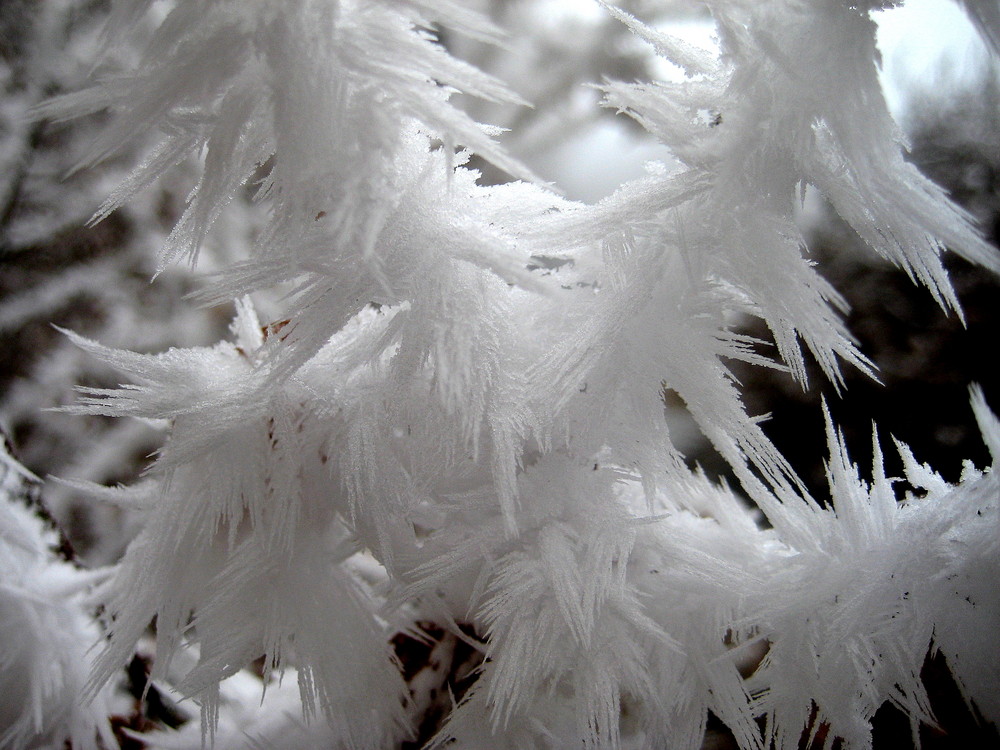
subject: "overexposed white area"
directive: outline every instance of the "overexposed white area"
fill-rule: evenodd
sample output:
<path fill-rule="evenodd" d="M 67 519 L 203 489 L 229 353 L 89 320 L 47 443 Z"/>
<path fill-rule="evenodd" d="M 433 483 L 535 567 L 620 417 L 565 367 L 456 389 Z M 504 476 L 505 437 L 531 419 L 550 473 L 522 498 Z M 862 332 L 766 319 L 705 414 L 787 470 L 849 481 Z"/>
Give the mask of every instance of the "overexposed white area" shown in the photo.
<path fill-rule="evenodd" d="M 536 5 L 537 16 L 549 18 L 554 23 L 569 21 L 587 21 L 594 22 L 603 18 L 606 12 L 596 0 L 540 0 Z"/>
<path fill-rule="evenodd" d="M 873 13 L 879 27 L 878 44 L 883 57 L 882 82 L 888 105 L 896 119 L 905 119 L 906 108 L 914 95 L 936 91 L 942 97 L 973 83 L 989 58 L 988 48 L 963 10 L 954 0 L 908 0 L 904 5 Z"/>
<path fill-rule="evenodd" d="M 546 179 L 553 181 L 555 187 L 571 199 L 595 204 L 627 181 L 643 176 L 648 162 L 677 163 L 669 149 L 644 132 L 621 121 L 601 118 L 540 157 L 531 166 Z"/>

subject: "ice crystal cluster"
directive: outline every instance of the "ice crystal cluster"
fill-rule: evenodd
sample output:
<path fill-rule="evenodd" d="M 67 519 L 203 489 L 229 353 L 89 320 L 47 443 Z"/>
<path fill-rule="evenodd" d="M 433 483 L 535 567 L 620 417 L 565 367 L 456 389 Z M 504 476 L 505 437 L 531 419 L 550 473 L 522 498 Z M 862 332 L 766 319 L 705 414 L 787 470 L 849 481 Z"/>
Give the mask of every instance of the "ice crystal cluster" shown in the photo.
<path fill-rule="evenodd" d="M 454 101 L 456 93 L 504 105 L 527 105 L 500 81 L 450 53 L 438 35 L 495 45 L 511 44 L 486 17 L 459 0 L 115 0 L 104 37 L 111 60 L 91 87 L 49 102 L 40 114 L 57 119 L 108 110 L 110 118 L 80 168 L 156 139 L 156 146 L 96 212 L 100 220 L 192 154 L 202 155 L 201 176 L 162 251 L 161 264 L 195 261 L 208 232 L 233 198 L 252 188 L 269 218 L 244 256 L 204 280 L 201 302 L 237 301 L 231 337 L 211 348 L 177 348 L 153 355 L 117 350 L 67 332 L 79 347 L 123 373 L 118 389 L 84 388 L 75 412 L 168 422 L 170 436 L 137 487 L 89 491 L 142 513 L 143 530 L 90 594 L 104 629 L 83 679 L 61 650 L 69 635 L 43 572 L 27 594 L 4 570 L 3 617 L 39 620 L 16 660 L 45 659 L 48 672 L 2 738 L 3 747 L 32 747 L 49 725 L 38 713 L 88 716 L 156 621 L 152 681 L 200 707 L 200 721 L 141 736 L 148 746 L 391 748 L 416 739 L 447 748 L 700 748 L 710 712 L 727 726 L 742 750 L 797 747 L 805 734 L 823 732 L 846 748 L 871 747 L 871 717 L 888 701 L 918 724 L 935 722 L 920 672 L 929 650 L 942 652 L 964 694 L 987 721 L 999 721 L 1000 524 L 997 474 L 971 467 L 951 486 L 899 445 L 910 490 L 902 498 L 880 463 L 860 472 L 828 417 L 830 498 L 813 499 L 743 405 L 727 361 L 744 360 L 805 383 L 807 356 L 838 386 L 845 366 L 877 374 L 842 323 L 844 301 L 805 255 L 794 212 L 808 185 L 820 191 L 874 253 L 904 269 L 952 313 L 962 314 L 942 263 L 943 247 L 997 273 L 1000 260 L 958 207 L 909 163 L 878 84 L 873 10 L 890 3 L 837 0 L 707 0 L 721 52 L 709 54 L 608 4 L 602 11 L 683 72 L 676 80 L 603 83 L 603 104 L 628 116 L 672 150 L 676 166 L 657 165 L 594 205 L 565 200 L 498 144 L 499 129 L 479 123 Z M 663 417 L 665 393 L 675 393 L 739 478 L 737 489 L 715 484 L 687 465 Z M 401 636 L 426 641 L 433 658 L 415 675 L 391 645 Z M 1000 426 L 975 388 L 972 401 L 985 441 L 1000 461 Z M 748 315 L 763 320 L 773 336 L 773 357 L 733 327 Z M 473 652 L 460 694 L 448 696 L 453 654 Z M 992 2 L 968 3 L 990 39 L 1000 33 Z M 510 174 L 506 184 L 485 185 L 473 163 Z M 257 298 L 278 307 L 261 320 Z M 6 521 L 3 544 L 20 543 Z"/>
<path fill-rule="evenodd" d="M 0 748 L 60 747 L 67 741 L 80 750 L 98 750 L 98 737 L 107 745 L 115 741 L 107 719 L 112 707 L 110 686 L 100 686 L 89 701 L 81 700 L 90 661 L 88 650 L 102 634 L 89 612 L 87 591 L 104 573 L 83 571 L 58 558 L 53 549 L 59 545 L 58 535 L 31 510 L 37 499 L 37 479 L 27 472 L 11 457 L 5 445 L 0 445 L 0 630 L 3 634 L 0 658 Z"/>

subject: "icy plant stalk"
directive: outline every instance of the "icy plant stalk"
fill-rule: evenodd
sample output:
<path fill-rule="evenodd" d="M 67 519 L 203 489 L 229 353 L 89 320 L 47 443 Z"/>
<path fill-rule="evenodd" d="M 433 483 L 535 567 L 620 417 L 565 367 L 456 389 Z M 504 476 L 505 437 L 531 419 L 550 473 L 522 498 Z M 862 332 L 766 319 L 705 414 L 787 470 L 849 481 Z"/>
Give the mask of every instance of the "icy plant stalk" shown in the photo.
<path fill-rule="evenodd" d="M 110 108 L 115 116 L 83 166 L 157 130 L 160 144 L 98 211 L 101 218 L 191 152 L 204 152 L 204 173 L 164 250 L 163 262 L 191 259 L 233 192 L 268 169 L 258 189 L 271 218 L 246 259 L 211 278 L 204 301 L 238 300 L 232 342 L 143 356 L 73 339 L 130 379 L 118 390 L 84 389 L 77 412 L 171 420 L 170 438 L 150 470 L 157 484 L 131 496 L 147 523 L 101 592 L 110 636 L 89 679 L 92 696 L 130 656 L 152 617 L 158 626 L 155 680 L 176 674 L 182 649 L 194 654 L 175 686 L 202 705 L 202 731 L 211 737 L 219 721 L 220 683 L 263 655 L 265 673 L 294 666 L 305 718 L 328 723 L 328 746 L 383 749 L 415 735 L 422 719 L 387 645 L 393 630 L 429 620 L 478 645 L 485 657 L 473 686 L 452 711 L 435 741 L 453 747 L 699 747 L 709 709 L 729 726 L 742 748 L 796 747 L 803 730 L 824 723 L 851 748 L 870 746 L 870 718 L 888 700 L 919 722 L 932 720 L 918 673 L 929 648 L 939 648 L 984 716 L 997 721 L 996 654 L 978 654 L 997 615 L 997 485 L 993 474 L 972 471 L 954 488 L 907 456 L 907 477 L 927 494 L 899 503 L 878 464 L 871 485 L 862 480 L 830 426 L 832 509 L 816 504 L 743 406 L 722 358 L 745 360 L 805 379 L 802 343 L 838 385 L 841 365 L 873 370 L 840 321 L 844 301 L 805 258 L 792 210 L 808 184 L 820 189 L 875 253 L 902 267 L 951 310 L 959 306 L 940 261 L 942 245 L 997 272 L 1000 263 L 960 210 L 906 161 L 878 85 L 870 6 L 836 1 L 711 1 L 723 55 L 717 58 L 652 29 L 612 6 L 608 11 L 687 74 L 683 83 L 605 84 L 605 104 L 626 113 L 673 150 L 681 166 L 654 170 L 594 206 L 568 202 L 542 186 L 448 98 L 456 91 L 491 100 L 518 101 L 503 84 L 447 54 L 431 28 L 498 42 L 499 31 L 459 2 L 365 0 L 187 1 L 170 8 L 133 66 L 46 107 L 52 117 Z M 687 469 L 663 420 L 663 389 L 676 391 L 767 518 L 769 531 L 735 495 Z M 774 334 L 778 360 L 766 360 L 728 326 L 739 313 L 760 316 Z M 112 43 L 130 33 L 151 3 L 118 0 L 106 36 Z M 525 181 L 484 188 L 464 164 L 472 152 Z M 287 289 L 275 320 L 258 321 L 250 295 Z M 997 423 L 977 395 L 976 411 L 995 458 L 1000 451 Z M 384 566 L 381 585 L 360 574 L 364 552 Z M 744 653 L 767 649 L 749 680 L 738 671 Z"/>

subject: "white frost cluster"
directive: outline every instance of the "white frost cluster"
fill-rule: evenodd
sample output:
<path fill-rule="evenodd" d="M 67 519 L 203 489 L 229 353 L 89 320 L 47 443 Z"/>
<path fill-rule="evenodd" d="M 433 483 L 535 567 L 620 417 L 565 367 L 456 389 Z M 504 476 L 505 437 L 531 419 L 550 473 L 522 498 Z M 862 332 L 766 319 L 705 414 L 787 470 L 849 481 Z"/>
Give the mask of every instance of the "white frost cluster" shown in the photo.
<path fill-rule="evenodd" d="M 57 536 L 27 503 L 32 484 L 38 482 L 0 445 L 0 634 L 0 748 L 59 749 L 69 739 L 78 750 L 98 750 L 98 735 L 106 747 L 116 745 L 108 720 L 113 704 L 108 686 L 102 686 L 90 700 L 85 700 L 83 689 L 92 665 L 90 648 L 102 635 L 93 614 L 94 605 L 88 601 L 88 592 L 95 576 L 58 558 L 53 550 L 59 543 Z"/>
<path fill-rule="evenodd" d="M 294 667 L 298 696 L 283 688 L 270 704 L 327 722 L 320 730 L 292 721 L 286 732 L 318 733 L 330 747 L 386 749 L 415 734 L 420 717 L 389 643 L 394 630 L 432 621 L 473 641 L 485 656 L 473 686 L 452 709 L 433 744 L 455 748 L 700 747 L 709 710 L 732 730 L 742 749 L 797 747 L 802 732 L 824 724 L 850 748 L 869 748 L 873 712 L 890 700 L 917 722 L 933 720 L 918 673 L 929 648 L 939 649 L 984 717 L 998 721 L 997 674 L 998 489 L 995 474 L 970 471 L 952 488 L 904 452 L 909 482 L 924 492 L 899 503 L 879 463 L 866 484 L 830 426 L 831 508 L 815 502 L 745 408 L 725 358 L 774 367 L 805 383 L 803 343 L 837 385 L 842 364 L 873 370 L 840 321 L 845 303 L 806 257 L 792 216 L 807 186 L 817 187 L 872 249 L 926 285 L 944 307 L 959 308 L 940 258 L 944 245 L 972 261 L 1000 271 L 997 255 L 944 193 L 907 163 L 878 85 L 872 3 L 730 0 L 710 2 L 723 54 L 716 59 L 609 6 L 605 10 L 687 73 L 683 82 L 606 83 L 605 104 L 628 114 L 673 151 L 681 165 L 626 184 L 595 206 L 562 200 L 495 144 L 494 133 L 448 102 L 454 92 L 510 103 L 518 98 L 490 76 L 450 56 L 431 29 L 500 43 L 496 28 L 456 0 L 186 0 L 170 7 L 132 65 L 46 106 L 46 115 L 69 116 L 109 108 L 114 115 L 83 167 L 159 128 L 161 143 L 97 212 L 100 219 L 189 153 L 204 153 L 203 174 L 165 247 L 163 260 L 191 259 L 227 202 L 252 179 L 270 219 L 246 258 L 211 277 L 203 301 L 239 300 L 232 342 L 144 356 L 69 336 L 129 378 L 118 390 L 84 389 L 76 412 L 170 421 L 170 436 L 140 488 L 117 493 L 145 511 L 145 527 L 100 590 L 109 630 L 88 686 L 93 695 L 129 657 L 154 616 L 158 639 L 153 678 L 165 679 L 179 650 L 197 645 L 197 656 L 174 685 L 202 706 L 201 734 L 236 748 L 222 682 L 262 656 L 264 678 Z M 665 390 L 677 392 L 765 517 L 685 465 L 662 416 Z M 767 360 L 730 323 L 745 314 L 761 317 L 774 335 L 777 357 Z M 153 4 L 148 0 L 117 0 L 106 37 L 112 47 Z M 467 163 L 473 154 L 526 181 L 483 187 Z M 250 295 L 280 291 L 281 316 L 259 322 Z M 987 442 L 1000 455 L 1000 430 L 979 396 L 973 400 Z M 378 586 L 358 574 L 357 555 L 370 553 L 386 570 Z M 275 725 L 248 714 L 246 722 L 273 739 Z M 154 746 L 179 747 L 188 740 L 157 735 Z"/>

